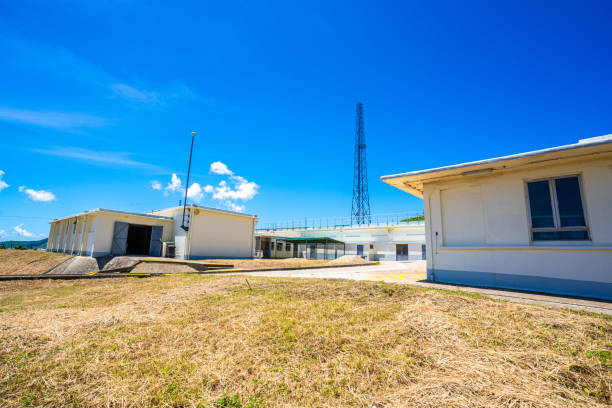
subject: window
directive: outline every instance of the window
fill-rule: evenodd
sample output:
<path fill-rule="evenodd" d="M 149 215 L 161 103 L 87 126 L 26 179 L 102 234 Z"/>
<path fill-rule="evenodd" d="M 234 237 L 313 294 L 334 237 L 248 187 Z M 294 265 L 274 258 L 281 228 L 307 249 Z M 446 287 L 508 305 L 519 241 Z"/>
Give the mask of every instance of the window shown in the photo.
<path fill-rule="evenodd" d="M 291 249 L 291 243 L 286 243 L 285 245 L 285 249 L 286 251 L 290 251 Z"/>
<path fill-rule="evenodd" d="M 281 242 L 277 242 L 277 251 L 282 251 L 283 249 L 283 243 Z"/>
<path fill-rule="evenodd" d="M 571 240 L 590 240 L 584 212 L 579 176 L 570 176 L 533 181 L 527 183 L 532 237 L 532 241 Z"/>

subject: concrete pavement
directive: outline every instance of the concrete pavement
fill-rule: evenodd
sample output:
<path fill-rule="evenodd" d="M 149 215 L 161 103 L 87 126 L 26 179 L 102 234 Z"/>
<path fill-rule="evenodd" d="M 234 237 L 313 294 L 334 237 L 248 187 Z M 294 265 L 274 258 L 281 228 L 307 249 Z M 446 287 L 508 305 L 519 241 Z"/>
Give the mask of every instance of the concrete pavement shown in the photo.
<path fill-rule="evenodd" d="M 378 265 L 327 269 L 308 269 L 264 271 L 259 272 L 253 271 L 240 273 L 257 276 L 309 278 L 345 279 L 379 281 L 394 283 L 409 284 L 417 286 L 476 293 L 503 300 L 533 304 L 549 307 L 568 308 L 612 315 L 612 302 L 596 300 L 519 291 L 436 283 L 426 281 L 426 261 L 414 261 L 412 262 L 382 262 Z"/>

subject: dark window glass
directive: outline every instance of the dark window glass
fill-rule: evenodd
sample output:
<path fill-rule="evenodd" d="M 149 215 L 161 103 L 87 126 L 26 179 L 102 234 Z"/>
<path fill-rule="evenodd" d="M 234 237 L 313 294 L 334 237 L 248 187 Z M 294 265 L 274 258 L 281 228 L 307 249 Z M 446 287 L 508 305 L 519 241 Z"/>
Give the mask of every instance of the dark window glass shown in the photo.
<path fill-rule="evenodd" d="M 532 228 L 537 228 L 554 227 L 554 223 L 549 186 L 549 182 L 546 180 L 528 183 L 528 189 L 530 209 Z"/>
<path fill-rule="evenodd" d="M 557 179 L 555 181 L 555 186 L 561 227 L 586 226 L 584 215 L 579 184 L 577 176 Z"/>
<path fill-rule="evenodd" d="M 546 241 L 549 240 L 566 240 L 570 241 L 581 240 L 589 240 L 588 234 L 586 230 L 580 231 L 543 231 L 533 232 L 533 241 L 540 240 Z"/>

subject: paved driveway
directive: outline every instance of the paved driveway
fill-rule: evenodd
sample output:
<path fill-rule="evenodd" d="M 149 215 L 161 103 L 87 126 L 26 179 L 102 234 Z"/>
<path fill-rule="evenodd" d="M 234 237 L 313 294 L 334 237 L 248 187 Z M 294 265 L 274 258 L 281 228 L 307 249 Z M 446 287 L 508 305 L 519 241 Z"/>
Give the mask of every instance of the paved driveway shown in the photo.
<path fill-rule="evenodd" d="M 395 282 L 412 282 L 426 279 L 426 261 L 415 261 L 411 262 L 381 262 L 379 265 L 348 267 L 313 269 L 282 270 L 255 272 L 248 272 L 249 275 L 280 277 L 321 278 L 336 278 L 341 279 L 364 280 Z"/>
<path fill-rule="evenodd" d="M 380 281 L 409 284 L 420 286 L 451 290 L 456 290 L 479 294 L 509 301 L 536 304 L 549 307 L 566 308 L 584 310 L 612 315 L 612 302 L 551 295 L 528 292 L 466 286 L 426 282 L 426 261 L 412 261 L 410 262 L 381 262 L 380 265 L 318 269 L 283 270 L 254 272 L 244 272 L 244 274 L 259 276 L 309 278 L 330 278 L 360 280 Z"/>

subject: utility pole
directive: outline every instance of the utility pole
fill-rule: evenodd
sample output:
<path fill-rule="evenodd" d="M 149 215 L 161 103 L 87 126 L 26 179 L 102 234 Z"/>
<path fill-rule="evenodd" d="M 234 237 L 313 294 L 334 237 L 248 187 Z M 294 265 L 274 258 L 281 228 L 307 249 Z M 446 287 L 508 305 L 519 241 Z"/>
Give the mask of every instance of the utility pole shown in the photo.
<path fill-rule="evenodd" d="M 351 214 L 351 224 L 363 224 L 371 222 L 367 173 L 366 148 L 364 129 L 363 112 L 363 103 L 357 103 L 356 124 L 355 142 L 354 163 L 353 196 Z"/>
<path fill-rule="evenodd" d="M 189 160 L 187 179 L 185 190 L 184 208 L 183 209 L 182 223 L 181 228 L 186 231 L 188 231 L 189 227 L 185 225 L 185 219 L 187 200 L 187 194 L 189 186 L 190 171 L 194 141 L 196 135 L 196 131 L 191 133 L 192 137 L 191 146 Z"/>

